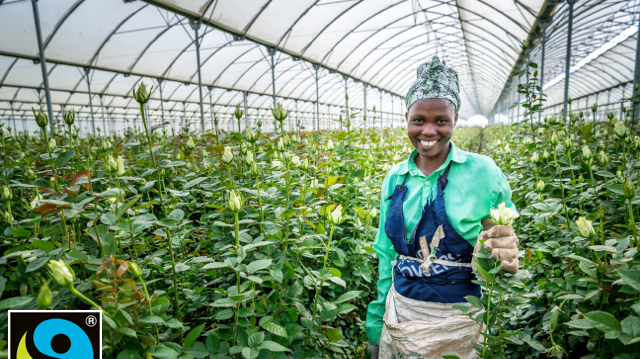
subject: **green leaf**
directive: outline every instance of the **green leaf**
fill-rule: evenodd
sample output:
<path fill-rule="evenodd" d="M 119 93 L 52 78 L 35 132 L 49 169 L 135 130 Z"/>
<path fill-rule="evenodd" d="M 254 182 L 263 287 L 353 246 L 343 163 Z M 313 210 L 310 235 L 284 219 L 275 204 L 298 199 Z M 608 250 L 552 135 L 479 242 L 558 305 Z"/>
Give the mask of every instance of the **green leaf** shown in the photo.
<path fill-rule="evenodd" d="M 200 177 L 190 181 L 185 184 L 184 183 L 183 190 L 184 190 L 188 189 L 208 179 L 208 177 Z"/>
<path fill-rule="evenodd" d="M 274 261 L 270 259 L 262 259 L 264 260 L 259 260 L 251 262 L 248 266 L 248 268 L 249 272 L 253 274 L 254 273 L 260 270 L 268 268 L 272 263 Z"/>
<path fill-rule="evenodd" d="M 217 311 L 215 318 L 217 320 L 225 320 L 230 318 L 234 316 L 234 311 L 231 309 L 225 309 Z"/>
<path fill-rule="evenodd" d="M 23 238 L 31 236 L 31 232 L 30 231 L 23 227 L 15 227 L 12 229 L 12 233 L 13 237 L 18 238 Z"/>
<path fill-rule="evenodd" d="M 115 329 L 117 331 L 128 336 L 135 338 L 137 338 L 137 334 L 136 334 L 135 330 L 132 329 L 127 327 L 119 327 Z"/>
<path fill-rule="evenodd" d="M 464 297 L 466 301 L 474 307 L 481 309 L 483 308 L 480 298 L 477 297 L 472 295 L 470 295 Z"/>
<path fill-rule="evenodd" d="M 228 266 L 227 264 L 220 262 L 216 262 L 212 263 L 209 263 L 202 267 L 203 270 L 213 269 L 222 268 L 227 268 Z"/>
<path fill-rule="evenodd" d="M 330 271 L 331 275 L 336 277 L 341 278 L 342 274 L 338 269 L 334 268 L 329 268 L 329 273 Z"/>
<path fill-rule="evenodd" d="M 281 326 L 272 322 L 268 322 L 261 325 L 264 329 L 276 335 L 283 337 L 288 338 L 288 336 L 286 330 Z"/>
<path fill-rule="evenodd" d="M 72 158 L 75 153 L 74 150 L 69 150 L 59 155 L 54 162 L 54 166 L 57 168 L 61 168 L 63 166 Z"/>
<path fill-rule="evenodd" d="M 360 291 L 351 291 L 341 295 L 336 301 L 335 303 L 338 304 L 351 300 L 359 296 L 362 292 Z"/>
<path fill-rule="evenodd" d="M 621 324 L 618 321 L 613 315 L 607 312 L 599 311 L 593 311 L 595 312 L 584 313 L 585 318 L 597 329 L 603 332 L 608 333 L 620 333 L 622 330 Z"/>
<path fill-rule="evenodd" d="M 136 203 L 137 203 L 141 196 L 135 196 L 130 200 L 129 200 L 126 204 L 119 208 L 117 214 L 116 212 L 116 217 L 118 221 L 124 213 Z"/>
<path fill-rule="evenodd" d="M 151 356 L 155 358 L 164 359 L 177 359 L 179 354 L 179 353 L 172 349 L 163 345 L 158 347 L 157 347 L 153 353 L 151 353 Z"/>
<path fill-rule="evenodd" d="M 205 324 L 201 324 L 201 325 L 193 329 L 189 332 L 184 340 L 184 342 L 183 346 L 185 350 L 192 348 L 200 335 L 205 326 Z"/>
<path fill-rule="evenodd" d="M 177 209 L 173 211 L 168 215 L 169 220 L 170 218 L 179 222 L 180 221 L 184 218 L 185 214 L 184 211 L 180 210 L 181 209 Z"/>
<path fill-rule="evenodd" d="M 118 354 L 118 355 L 116 359 L 143 359 L 139 352 L 133 349 L 127 349 L 122 351 Z"/>
<path fill-rule="evenodd" d="M 550 315 L 550 330 L 555 330 L 555 328 L 556 328 L 559 316 L 559 308 L 556 304 L 551 310 Z"/>
<path fill-rule="evenodd" d="M 160 317 L 151 315 L 147 315 L 139 319 L 139 323 L 140 322 L 148 324 L 165 324 L 164 320 Z"/>
<path fill-rule="evenodd" d="M 272 341 L 264 341 L 259 345 L 258 349 L 262 350 L 266 349 L 272 352 L 280 352 L 291 351 L 291 350 L 279 344 Z"/>
<path fill-rule="evenodd" d="M 443 359 L 461 359 L 457 356 L 453 355 L 447 355 L 443 356 Z"/>
<path fill-rule="evenodd" d="M 4 310 L 10 308 L 12 308 L 24 305 L 30 302 L 35 298 L 32 297 L 14 297 L 12 298 L 8 298 L 1 301 L 0 302 L 0 310 Z"/>
<path fill-rule="evenodd" d="M 342 336 L 338 329 L 334 328 L 327 328 L 326 335 L 327 333 L 327 336 L 331 342 L 336 342 L 342 339 Z"/>
<path fill-rule="evenodd" d="M 265 332 L 256 332 L 258 333 L 251 334 L 248 339 L 248 345 L 251 347 L 256 347 L 261 344 L 264 340 L 265 336 Z"/>
<path fill-rule="evenodd" d="M 35 239 L 32 241 L 32 245 L 36 248 L 43 250 L 47 252 L 51 252 L 54 248 L 54 244 L 51 242 L 43 240 L 39 240 Z"/>
<path fill-rule="evenodd" d="M 635 316 L 629 316 L 621 321 L 622 332 L 629 335 L 633 338 L 637 338 L 640 337 L 640 318 L 639 318 Z"/>
<path fill-rule="evenodd" d="M 618 274 L 619 274 L 622 281 L 637 291 L 640 291 L 640 271 L 636 270 L 617 270 Z"/>
<path fill-rule="evenodd" d="M 43 256 L 45 257 L 41 257 L 34 260 L 28 264 L 26 269 L 25 272 L 29 272 L 34 271 L 40 268 L 46 264 L 49 260 L 50 258 L 47 256 Z"/>

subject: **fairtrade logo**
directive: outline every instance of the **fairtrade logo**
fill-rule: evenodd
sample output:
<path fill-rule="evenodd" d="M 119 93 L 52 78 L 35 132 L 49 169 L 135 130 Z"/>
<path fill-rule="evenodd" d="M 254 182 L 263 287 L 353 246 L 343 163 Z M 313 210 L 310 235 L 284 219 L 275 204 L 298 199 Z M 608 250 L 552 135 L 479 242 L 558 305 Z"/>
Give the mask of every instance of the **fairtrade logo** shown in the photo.
<path fill-rule="evenodd" d="M 33 359 L 48 358 L 65 359 L 86 358 L 101 359 L 101 311 L 9 311 L 9 359 Z"/>

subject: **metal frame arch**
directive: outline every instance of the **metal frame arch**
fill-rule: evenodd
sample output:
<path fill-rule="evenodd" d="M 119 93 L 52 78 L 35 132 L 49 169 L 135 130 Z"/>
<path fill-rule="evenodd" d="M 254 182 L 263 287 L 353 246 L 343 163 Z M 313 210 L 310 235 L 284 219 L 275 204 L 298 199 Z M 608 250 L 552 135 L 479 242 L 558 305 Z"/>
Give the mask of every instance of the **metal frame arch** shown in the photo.
<path fill-rule="evenodd" d="M 67 11 L 58 21 L 54 27 L 51 33 L 43 42 L 43 49 L 47 50 L 46 49 L 48 45 L 59 29 L 67 19 L 84 1 L 85 0 L 78 0 L 77 2 L 70 7 Z"/>
<path fill-rule="evenodd" d="M 330 22 L 326 24 L 324 28 L 318 32 L 314 38 L 304 47 L 300 53 L 300 57 L 302 57 L 308 48 L 317 40 L 319 36 L 323 34 L 325 30 L 341 17 L 352 9 L 356 6 L 363 2 L 365 0 L 355 0 L 358 2 L 356 2 L 339 14 L 333 18 Z"/>
<path fill-rule="evenodd" d="M 354 31 L 367 22 L 373 18 L 381 14 L 398 5 L 407 2 L 403 0 L 400 0 L 393 4 L 388 6 L 382 10 L 381 10 L 367 18 L 355 27 L 350 31 L 345 34 L 341 39 L 336 42 L 333 46 L 327 53 L 319 63 L 324 63 L 325 59 L 332 53 L 337 46 L 349 36 L 354 33 Z M 386 28 L 388 25 L 383 27 Z M 377 33 L 379 31 L 379 30 L 375 32 Z"/>
<path fill-rule="evenodd" d="M 211 82 L 211 86 L 215 86 L 216 82 L 218 82 L 220 78 L 226 71 L 230 66 L 234 65 L 236 61 L 237 61 L 242 57 L 251 51 L 252 51 L 260 46 L 259 44 L 254 44 L 251 48 L 241 54 L 228 64 L 218 75 L 215 80 Z"/>
<path fill-rule="evenodd" d="M 88 63 L 89 66 L 95 62 L 97 60 L 98 56 L 106 44 L 111 38 L 120 28 L 123 25 L 134 16 L 142 10 L 148 6 L 148 4 L 145 4 L 138 9 L 134 11 L 129 15 L 123 19 L 105 39 L 97 50 L 94 54 L 90 61 Z"/>

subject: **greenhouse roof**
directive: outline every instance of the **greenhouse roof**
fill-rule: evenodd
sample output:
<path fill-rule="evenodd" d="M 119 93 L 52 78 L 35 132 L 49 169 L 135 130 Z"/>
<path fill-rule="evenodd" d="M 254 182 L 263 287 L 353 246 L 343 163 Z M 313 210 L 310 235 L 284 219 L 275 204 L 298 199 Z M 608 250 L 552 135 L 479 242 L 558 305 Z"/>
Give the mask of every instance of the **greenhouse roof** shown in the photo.
<path fill-rule="evenodd" d="M 132 88 L 142 80 L 157 87 L 161 78 L 162 92 L 154 91 L 152 98 L 168 101 L 162 109 L 187 111 L 199 114 L 198 68 L 196 42 L 199 46 L 204 103 L 217 105 L 216 113 L 229 115 L 235 106 L 243 103 L 244 93 L 248 93 L 248 107 L 263 115 L 273 103 L 272 58 L 274 65 L 275 91 L 277 98 L 292 110 L 299 99 L 299 111 L 311 119 L 315 111 L 317 70 L 319 99 L 322 113 L 336 113 L 345 103 L 345 87 L 349 94 L 349 107 L 365 108 L 365 84 L 368 111 L 374 106 L 399 118 L 404 111 L 403 97 L 415 78 L 416 67 L 437 55 L 459 72 L 462 100 L 461 119 L 480 114 L 487 117 L 510 92 L 511 76 L 522 62 L 521 42 L 528 39 L 536 46 L 530 58 L 536 62 L 540 55 L 539 19 L 552 17 L 553 21 L 547 30 L 545 83 L 562 73 L 566 48 L 567 5 L 558 1 L 420 0 L 162 0 L 132 1 L 39 0 L 38 4 L 53 104 L 70 106 L 81 112 L 88 111 L 90 88 L 93 106 L 104 106 L 123 116 L 135 116 L 137 105 L 130 96 Z M 31 0 L 0 0 L 0 72 L 0 115 L 8 113 L 10 100 L 15 111 L 23 111 L 43 101 L 43 82 Z M 572 66 L 637 22 L 639 1 L 582 0 L 575 5 Z M 577 71 L 573 85 L 577 94 L 630 81 L 629 64 L 607 65 L 619 53 L 635 51 L 633 35 Z M 617 70 L 600 79 L 581 74 L 599 66 L 614 66 Z M 561 99 L 557 86 L 563 87 L 562 81 L 549 88 L 550 102 Z M 160 100 L 150 103 L 152 117 L 161 109 Z"/>

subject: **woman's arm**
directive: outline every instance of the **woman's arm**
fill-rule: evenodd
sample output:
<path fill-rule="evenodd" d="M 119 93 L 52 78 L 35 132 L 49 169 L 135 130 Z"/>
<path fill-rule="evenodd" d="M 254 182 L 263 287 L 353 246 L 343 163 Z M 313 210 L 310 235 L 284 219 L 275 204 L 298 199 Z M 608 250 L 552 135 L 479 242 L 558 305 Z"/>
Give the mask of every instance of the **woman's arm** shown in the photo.
<path fill-rule="evenodd" d="M 379 259 L 378 269 L 379 273 L 379 279 L 377 283 L 377 300 L 371 302 L 368 307 L 366 321 L 366 330 L 369 343 L 378 346 L 383 325 L 383 318 L 385 311 L 386 298 L 392 283 L 392 267 L 391 262 L 397 259 L 398 255 L 395 251 L 391 242 L 384 232 L 384 227 L 388 210 L 389 202 L 385 199 L 390 195 L 388 190 L 389 174 L 385 179 L 382 186 L 380 204 L 380 214 L 379 225 L 377 235 L 373 246 Z"/>
<path fill-rule="evenodd" d="M 493 208 L 497 208 L 501 203 L 505 203 L 506 207 L 510 208 L 517 212 L 517 207 L 511 202 L 512 192 L 509 183 L 507 179 L 502 170 L 498 169 L 500 173 L 497 190 L 496 197 L 493 203 Z"/>

